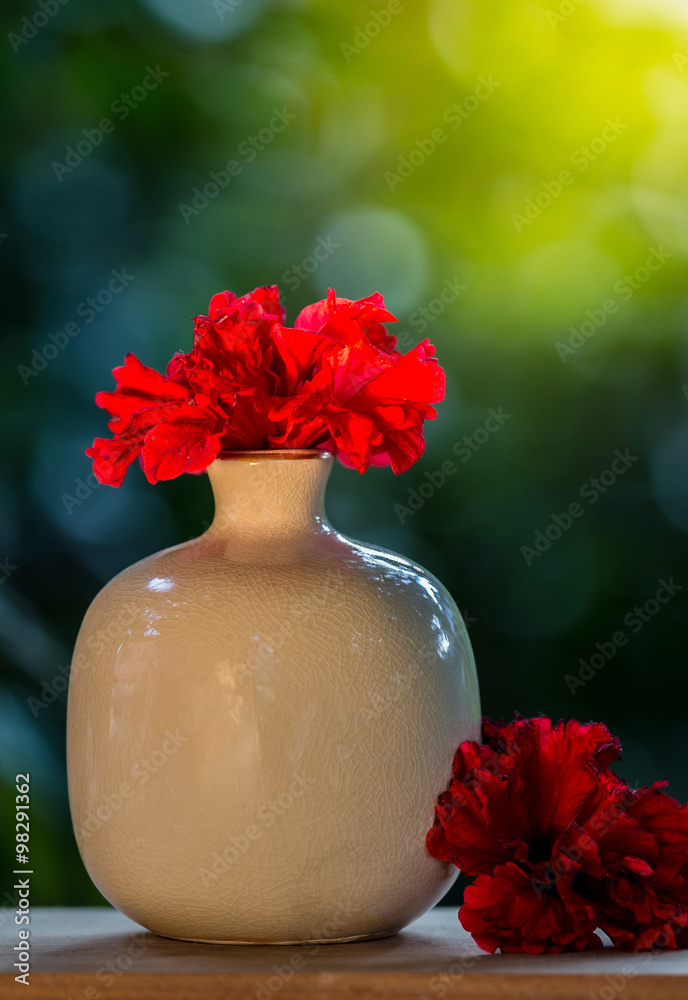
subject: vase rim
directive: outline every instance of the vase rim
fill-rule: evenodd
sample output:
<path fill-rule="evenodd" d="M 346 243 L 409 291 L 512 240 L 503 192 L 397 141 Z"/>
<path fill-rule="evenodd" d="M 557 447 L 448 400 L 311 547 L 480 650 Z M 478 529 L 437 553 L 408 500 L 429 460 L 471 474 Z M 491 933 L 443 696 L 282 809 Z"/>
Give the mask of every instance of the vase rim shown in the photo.
<path fill-rule="evenodd" d="M 255 450 L 224 450 L 218 453 L 216 460 L 224 461 L 233 460 L 245 461 L 268 460 L 291 460 L 328 459 L 332 457 L 332 452 L 321 449 L 257 449 Z"/>

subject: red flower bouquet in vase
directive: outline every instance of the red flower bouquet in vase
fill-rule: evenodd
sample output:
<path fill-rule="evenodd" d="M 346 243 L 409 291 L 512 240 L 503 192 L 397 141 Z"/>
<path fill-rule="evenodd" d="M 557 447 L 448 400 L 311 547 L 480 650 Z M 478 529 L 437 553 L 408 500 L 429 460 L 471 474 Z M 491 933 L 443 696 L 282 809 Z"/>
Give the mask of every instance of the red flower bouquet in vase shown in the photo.
<path fill-rule="evenodd" d="M 342 941 L 390 935 L 432 906 L 454 881 L 455 866 L 428 853 L 424 839 L 438 789 L 447 783 L 456 745 L 479 736 L 479 699 L 472 651 L 457 606 L 439 582 L 410 560 L 342 536 L 325 519 L 323 496 L 334 456 L 362 473 L 373 463 L 403 473 L 424 453 L 423 425 L 444 393 L 444 376 L 428 340 L 402 355 L 385 324 L 395 321 L 378 294 L 355 302 L 330 296 L 304 310 L 288 328 L 275 286 L 238 298 L 226 292 L 212 298 L 207 316 L 196 317 L 192 350 L 173 357 L 164 376 L 129 355 L 115 373 L 116 390 L 99 394 L 97 402 L 109 412 L 111 437 L 97 439 L 90 451 L 98 480 L 116 487 L 137 458 L 151 483 L 187 472 L 209 474 L 217 505 L 214 522 L 202 536 L 149 557 L 114 578 L 95 599 L 83 622 L 74 656 L 68 708 L 68 773 L 73 824 L 83 860 L 97 887 L 121 911 L 158 934 L 192 940 L 256 942 Z M 390 781 L 404 794 L 389 794 Z"/>

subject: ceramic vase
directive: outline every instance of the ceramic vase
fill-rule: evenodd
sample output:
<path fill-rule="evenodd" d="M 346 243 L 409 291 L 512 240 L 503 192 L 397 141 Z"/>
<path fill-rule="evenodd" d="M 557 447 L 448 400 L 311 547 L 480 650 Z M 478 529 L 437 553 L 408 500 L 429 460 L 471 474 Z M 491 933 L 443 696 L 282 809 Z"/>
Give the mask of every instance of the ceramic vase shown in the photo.
<path fill-rule="evenodd" d="M 479 735 L 480 708 L 474 660 L 462 617 L 446 589 L 424 569 L 399 555 L 344 537 L 325 519 L 324 492 L 333 457 L 316 450 L 227 453 L 208 468 L 217 506 L 213 524 L 201 537 L 152 555 L 119 574 L 95 598 L 80 629 L 73 661 L 68 704 L 68 778 L 74 830 L 85 867 L 102 894 L 123 913 L 159 935 L 196 941 L 270 943 L 350 941 L 392 935 L 435 904 L 455 880 L 456 869 L 430 856 L 424 843 L 438 793 L 446 787 L 456 746 Z"/>

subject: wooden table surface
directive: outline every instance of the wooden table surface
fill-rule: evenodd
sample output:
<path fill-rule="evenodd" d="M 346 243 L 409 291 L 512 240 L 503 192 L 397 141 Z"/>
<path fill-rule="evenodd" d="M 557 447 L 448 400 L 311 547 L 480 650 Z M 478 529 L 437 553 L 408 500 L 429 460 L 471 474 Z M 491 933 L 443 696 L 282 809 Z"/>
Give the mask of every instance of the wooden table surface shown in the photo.
<path fill-rule="evenodd" d="M 437 908 L 394 937 L 365 943 L 311 946 L 218 946 L 180 942 L 157 937 L 111 908 L 35 908 L 31 914 L 31 967 L 29 991 L 14 981 L 12 949 L 19 941 L 12 911 L 1 911 L 0 999 L 25 996 L 34 1000 L 118 1000 L 131 997 L 146 1000 L 292 1000 L 297 997 L 312 1000 L 349 997 L 367 1000 L 422 998 L 433 1000 L 456 997 L 465 1000 L 532 1000 L 688 1000 L 688 952 L 662 952 L 628 955 L 606 947 L 603 951 L 549 956 L 488 955 L 480 951 L 459 925 L 455 908 Z"/>

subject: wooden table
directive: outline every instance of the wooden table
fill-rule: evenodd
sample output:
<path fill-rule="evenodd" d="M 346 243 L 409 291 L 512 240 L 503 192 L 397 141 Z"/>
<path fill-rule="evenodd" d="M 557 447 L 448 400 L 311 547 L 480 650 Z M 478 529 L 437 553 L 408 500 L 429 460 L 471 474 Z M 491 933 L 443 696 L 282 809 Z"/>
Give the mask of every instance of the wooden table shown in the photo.
<path fill-rule="evenodd" d="M 293 1000 L 298 997 L 313 1000 L 350 997 L 366 1000 L 425 998 L 431 1000 L 456 997 L 465 1000 L 532 1000 L 688 1000 L 688 952 L 661 952 L 631 955 L 612 950 L 551 956 L 487 955 L 479 950 L 458 923 L 455 908 L 436 908 L 395 937 L 366 943 L 314 946 L 217 946 L 179 942 L 157 937 L 111 908 L 67 909 L 39 908 L 32 910 L 30 988 L 24 994 L 24 987 L 14 981 L 12 949 L 18 940 L 12 912 L 5 910 L 0 935 L 3 946 L 0 958 L 0 999 L 26 996 L 35 1000 L 163 1000 Z"/>

